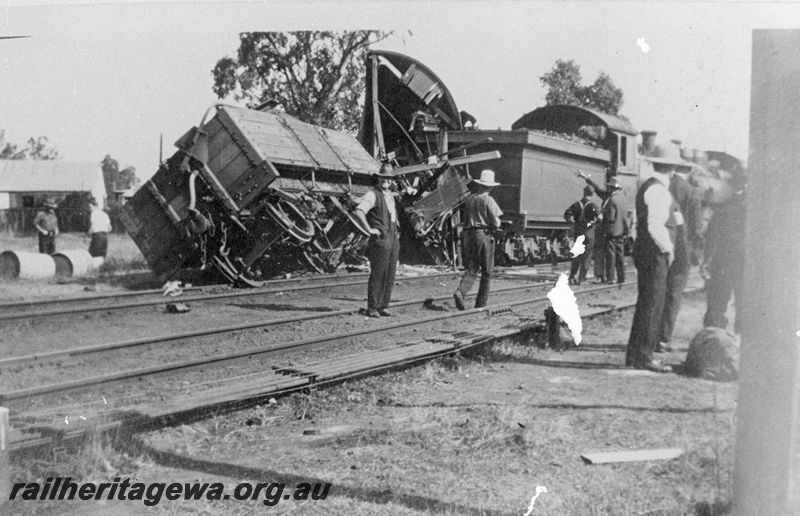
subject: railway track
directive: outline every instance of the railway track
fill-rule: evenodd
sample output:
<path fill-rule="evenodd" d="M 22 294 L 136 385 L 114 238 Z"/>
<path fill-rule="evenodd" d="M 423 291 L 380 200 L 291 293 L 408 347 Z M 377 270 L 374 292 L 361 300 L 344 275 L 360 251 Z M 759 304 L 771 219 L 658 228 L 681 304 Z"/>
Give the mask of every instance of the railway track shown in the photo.
<path fill-rule="evenodd" d="M 157 344 L 212 335 L 216 335 L 240 331 L 318 319 L 337 317 L 358 313 L 361 308 L 350 308 L 335 311 L 282 318 L 261 320 L 242 324 L 209 328 L 187 332 L 182 332 L 120 341 L 101 345 L 81 347 L 36 354 L 16 356 L 0 359 L 0 370 L 7 367 L 35 363 L 41 364 L 64 358 L 111 351 L 126 348 L 134 348 L 140 346 Z M 451 296 L 437 296 L 392 303 L 392 308 L 405 306 L 422 305 L 428 302 L 443 301 L 449 300 Z M 539 285 L 526 285 L 495 289 L 494 293 L 499 294 L 526 290 L 552 288 L 549 283 Z M 0 393 L 0 403 L 6 401 Z"/>
<path fill-rule="evenodd" d="M 455 332 L 445 335 L 338 358 L 311 366 L 275 367 L 270 371 L 238 375 L 226 382 L 206 382 L 218 386 L 203 390 L 199 395 L 185 394 L 168 401 L 134 406 L 132 410 L 124 410 L 125 420 L 94 421 L 86 425 L 73 425 L 67 433 L 63 427 L 57 432 L 58 440 L 76 437 L 89 430 L 118 429 L 124 425 L 131 428 L 148 428 L 179 416 L 204 410 L 214 406 L 244 403 L 279 394 L 396 367 L 480 345 L 495 339 L 521 334 L 536 324 L 530 320 L 526 323 L 476 332 Z M 419 318 L 412 323 L 404 322 L 387 324 L 355 331 L 305 339 L 197 360 L 192 360 L 120 373 L 112 377 L 103 376 L 12 392 L 3 393 L 0 398 L 4 404 L 32 397 L 89 388 L 109 382 L 117 382 L 154 375 L 171 375 L 177 372 L 250 360 L 255 356 L 271 358 L 290 351 L 313 349 L 362 336 L 371 336 L 411 327 L 441 326 L 441 321 L 475 317 L 479 313 L 500 314 L 510 311 L 519 306 L 548 302 L 545 296 L 536 296 L 483 308 Z M 12 450 L 23 450 L 44 444 L 42 435 L 15 439 Z M 582 315 L 587 318 L 631 307 L 629 303 L 616 306 L 606 306 Z M 575 292 L 579 297 L 618 288 L 616 286 L 599 286 Z"/>
<path fill-rule="evenodd" d="M 0 304 L 0 322 L 82 314 L 93 312 L 105 312 L 117 310 L 127 310 L 160 305 L 171 302 L 192 303 L 251 297 L 281 293 L 300 292 L 319 289 L 365 285 L 369 274 L 364 272 L 345 275 L 310 276 L 290 279 L 270 280 L 265 287 L 238 290 L 232 289 L 228 292 L 187 296 L 165 297 L 161 289 L 100 295 L 12 302 Z M 444 272 L 420 275 L 397 276 L 395 281 L 410 281 L 449 277 L 460 274 L 457 270 Z M 129 298 L 139 296 L 150 296 L 154 299 L 112 304 L 106 304 L 110 300 Z M 225 285 L 200 286 L 181 289 L 185 291 L 207 291 L 222 288 L 230 288 Z M 66 304 L 71 306 L 63 308 L 45 309 L 41 308 L 57 304 Z M 552 277 L 547 275 L 527 276 L 533 279 L 546 279 Z M 515 275 L 514 279 L 522 279 L 526 276 Z"/>

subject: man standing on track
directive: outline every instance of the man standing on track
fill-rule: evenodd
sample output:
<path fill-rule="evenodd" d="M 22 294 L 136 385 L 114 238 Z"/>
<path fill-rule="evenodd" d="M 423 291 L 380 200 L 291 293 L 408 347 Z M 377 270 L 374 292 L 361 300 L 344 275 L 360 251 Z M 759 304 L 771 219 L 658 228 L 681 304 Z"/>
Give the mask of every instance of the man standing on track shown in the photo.
<path fill-rule="evenodd" d="M 573 224 L 573 237 L 576 239 L 583 234 L 585 251 L 572 259 L 569 280 L 570 285 L 578 285 L 586 279 L 588 262 L 591 258 L 593 252 L 595 236 L 595 226 L 598 221 L 599 215 L 598 207 L 591 200 L 594 190 L 591 186 L 585 185 L 582 199 L 572 204 L 564 213 L 565 220 Z"/>
<path fill-rule="evenodd" d="M 664 150 L 656 147 L 653 157 L 645 157 L 653 164 L 654 174 L 642 184 L 636 195 L 637 236 L 634 249 L 634 263 L 637 269 L 638 295 L 626 356 L 626 366 L 658 372 L 671 372 L 671 368 L 652 358 L 657 345 L 662 327 L 666 294 L 668 271 L 675 255 L 675 235 L 677 223 L 676 217 L 680 212 L 668 188 L 671 174 L 684 163 L 680 158 L 668 156 Z"/>
<path fill-rule="evenodd" d="M 453 295 L 456 307 L 460 310 L 465 310 L 464 299 L 472 287 L 480 268 L 481 274 L 479 288 L 475 304 L 476 309 L 487 305 L 494 263 L 495 233 L 500 229 L 502 212 L 496 202 L 490 195 L 491 189 L 500 184 L 495 181 L 495 176 L 493 170 L 483 170 L 479 179 L 473 179 L 471 185 L 472 193 L 463 204 L 464 226 L 462 233 L 462 256 L 465 272 L 458 287 Z"/>
<path fill-rule="evenodd" d="M 606 184 L 607 197 L 601 206 L 602 218 L 602 231 L 605 237 L 605 275 L 604 282 L 609 284 L 614 283 L 616 271 L 616 282 L 621 284 L 625 282 L 624 266 L 624 241 L 628 231 L 627 220 L 615 198 L 615 194 L 622 189 L 613 179 Z"/>
<path fill-rule="evenodd" d="M 42 210 L 37 213 L 34 220 L 34 226 L 38 232 L 38 242 L 39 252 L 45 254 L 53 254 L 56 252 L 55 247 L 55 238 L 59 233 L 57 216 L 54 211 L 56 204 L 53 198 L 48 197 L 42 204 Z"/>
<path fill-rule="evenodd" d="M 391 187 L 394 181 L 390 165 L 384 163 L 378 173 L 373 174 L 377 185 L 365 194 L 355 210 L 355 215 L 371 235 L 365 253 L 370 262 L 370 272 L 367 295 L 367 316 L 375 318 L 392 315 L 386 310 L 390 302 L 399 253 L 399 221 L 394 197 L 391 191 Z"/>
<path fill-rule="evenodd" d="M 623 189 L 613 177 L 609 177 L 603 190 L 584 172 L 579 170 L 577 175 L 585 180 L 601 200 L 600 213 L 600 229 L 596 243 L 603 257 L 600 268 L 602 272 L 598 272 L 598 261 L 595 262 L 595 275 L 599 282 L 610 284 L 614 282 L 615 270 L 618 283 L 624 283 L 624 240 L 629 230 L 626 218 L 614 197 L 615 193 Z"/>

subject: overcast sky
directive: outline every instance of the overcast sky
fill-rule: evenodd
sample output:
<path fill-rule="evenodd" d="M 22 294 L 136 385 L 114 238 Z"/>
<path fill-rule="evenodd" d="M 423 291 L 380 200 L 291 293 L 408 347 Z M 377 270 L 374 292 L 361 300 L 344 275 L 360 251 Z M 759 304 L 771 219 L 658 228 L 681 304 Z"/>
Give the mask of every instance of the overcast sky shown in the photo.
<path fill-rule="evenodd" d="M 158 165 L 159 136 L 164 133 L 165 157 L 174 152 L 173 142 L 200 120 L 207 107 L 217 101 L 211 90 L 211 70 L 219 58 L 236 53 L 239 31 L 368 28 L 396 31 L 380 48 L 406 53 L 430 67 L 450 89 L 459 108 L 475 115 L 481 128 L 507 128 L 524 113 L 543 105 L 544 92 L 538 79 L 558 59 L 575 59 L 587 84 L 602 70 L 625 92 L 623 112 L 638 130 L 655 129 L 661 139 L 680 138 L 692 147 L 729 152 L 747 158 L 752 28 L 800 28 L 800 3 L 742 2 L 396 2 L 257 2 L 216 4 L 211 2 L 133 3 L 112 2 L 66 6 L 8 0 L 0 3 L 0 36 L 27 35 L 31 38 L 0 40 L 0 129 L 5 130 L 6 141 L 22 144 L 31 136 L 47 136 L 65 159 L 99 161 L 108 153 L 124 166 L 136 166 L 139 177 L 148 178 Z"/>

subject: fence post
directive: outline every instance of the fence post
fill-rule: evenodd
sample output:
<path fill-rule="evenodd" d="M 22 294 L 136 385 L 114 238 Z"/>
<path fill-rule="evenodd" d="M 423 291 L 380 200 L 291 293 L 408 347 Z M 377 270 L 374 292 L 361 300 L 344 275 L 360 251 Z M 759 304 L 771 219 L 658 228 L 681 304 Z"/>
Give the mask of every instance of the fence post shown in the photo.
<path fill-rule="evenodd" d="M 800 61 L 797 57 L 800 46 L 800 30 L 755 30 L 753 34 L 750 121 L 750 149 L 745 237 L 746 241 L 742 336 L 734 479 L 736 514 L 741 516 L 798 514 L 790 507 L 797 504 L 798 478 L 800 463 L 798 456 L 798 399 L 800 360 L 800 225 L 796 219 L 800 210 L 800 146 L 796 143 L 800 129 Z"/>

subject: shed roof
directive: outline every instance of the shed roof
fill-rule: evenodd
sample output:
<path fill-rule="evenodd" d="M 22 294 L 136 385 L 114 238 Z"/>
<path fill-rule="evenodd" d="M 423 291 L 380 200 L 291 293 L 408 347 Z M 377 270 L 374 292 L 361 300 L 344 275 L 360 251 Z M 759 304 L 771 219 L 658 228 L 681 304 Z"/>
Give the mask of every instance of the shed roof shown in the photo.
<path fill-rule="evenodd" d="M 627 119 L 605 113 L 592 109 L 579 106 L 567 105 L 551 105 L 541 107 L 524 115 L 512 124 L 512 129 L 519 129 L 523 128 L 536 129 L 564 130 L 564 126 L 594 125 L 598 124 L 606 126 L 613 131 L 619 132 L 630 135 L 637 135 L 638 132 Z"/>
<path fill-rule="evenodd" d="M 44 160 L 0 160 L 0 192 L 64 192 L 81 191 L 92 192 L 97 189 L 98 182 L 102 184 L 102 171 L 99 162 L 80 161 Z"/>

